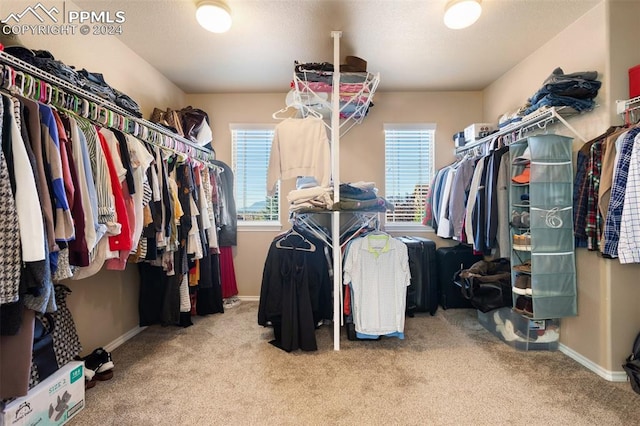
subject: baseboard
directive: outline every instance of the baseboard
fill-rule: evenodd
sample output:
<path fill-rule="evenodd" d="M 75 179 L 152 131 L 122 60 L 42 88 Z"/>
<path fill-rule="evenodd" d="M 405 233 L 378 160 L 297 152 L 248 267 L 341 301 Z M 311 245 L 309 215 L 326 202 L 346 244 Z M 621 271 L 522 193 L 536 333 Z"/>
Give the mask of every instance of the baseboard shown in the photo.
<path fill-rule="evenodd" d="M 606 380 L 614 382 L 626 382 L 628 378 L 624 371 L 613 371 L 607 370 L 570 348 L 560 343 L 558 349 L 563 353 L 585 367 Z"/>
<path fill-rule="evenodd" d="M 259 296 L 238 296 L 238 298 L 242 301 L 248 301 L 255 302 L 259 301 Z"/>
<path fill-rule="evenodd" d="M 138 326 L 121 336 L 111 342 L 104 347 L 109 353 L 124 343 L 138 334 L 147 327 L 140 327 Z"/>

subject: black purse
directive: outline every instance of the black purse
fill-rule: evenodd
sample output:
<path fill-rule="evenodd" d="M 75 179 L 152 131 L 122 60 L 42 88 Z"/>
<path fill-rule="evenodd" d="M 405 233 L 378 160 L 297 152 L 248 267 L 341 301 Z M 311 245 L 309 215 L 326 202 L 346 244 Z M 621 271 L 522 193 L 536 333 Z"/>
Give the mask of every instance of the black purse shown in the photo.
<path fill-rule="evenodd" d="M 632 349 L 632 353 L 626 358 L 625 362 L 622 366 L 628 377 L 632 388 L 636 393 L 640 394 L 640 332 L 636 337 L 634 341 Z"/>
<path fill-rule="evenodd" d="M 453 281 L 461 287 L 461 293 L 463 297 L 471 302 L 472 306 L 484 313 L 503 307 L 512 307 L 513 303 L 510 279 L 510 263 L 508 259 L 502 258 L 491 261 L 480 261 L 473 265 L 468 269 L 463 269 L 459 270 L 454 274 Z"/>

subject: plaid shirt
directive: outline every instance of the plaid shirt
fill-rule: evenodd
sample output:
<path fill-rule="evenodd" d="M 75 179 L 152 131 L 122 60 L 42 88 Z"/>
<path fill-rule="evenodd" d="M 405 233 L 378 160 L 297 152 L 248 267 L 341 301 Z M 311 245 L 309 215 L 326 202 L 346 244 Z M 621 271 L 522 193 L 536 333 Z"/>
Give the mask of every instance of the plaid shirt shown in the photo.
<path fill-rule="evenodd" d="M 635 136 L 640 132 L 640 128 L 634 128 L 627 133 L 624 139 L 620 153 L 620 158 L 616 168 L 611 192 L 611 196 L 604 229 L 604 236 L 603 255 L 611 257 L 617 257 L 620 234 L 621 221 L 630 162 Z"/>
<path fill-rule="evenodd" d="M 620 237 L 618 248 L 618 252 L 620 263 L 624 264 L 629 263 L 640 263 L 640 148 L 636 145 L 640 144 L 640 133 L 634 138 L 634 147 L 630 159 L 630 163 L 621 220 Z"/>
<path fill-rule="evenodd" d="M 598 244 L 600 240 L 602 218 L 598 210 L 598 192 L 600 184 L 600 179 L 602 156 L 602 141 L 597 141 L 591 147 L 590 152 L 590 156 L 587 168 L 587 203 L 585 221 L 585 232 L 587 239 L 587 248 L 590 250 L 598 250 Z"/>

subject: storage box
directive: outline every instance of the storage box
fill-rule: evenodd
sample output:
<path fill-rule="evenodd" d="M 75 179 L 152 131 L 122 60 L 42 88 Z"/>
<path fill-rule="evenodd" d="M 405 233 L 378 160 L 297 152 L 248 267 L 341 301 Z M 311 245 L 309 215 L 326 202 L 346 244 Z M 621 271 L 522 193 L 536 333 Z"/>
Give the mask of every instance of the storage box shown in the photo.
<path fill-rule="evenodd" d="M 457 148 L 465 146 L 464 131 L 460 131 L 462 132 L 458 132 L 453 135 L 454 146 Z"/>
<path fill-rule="evenodd" d="M 0 414 L 0 426 L 14 426 L 18 425 L 39 426 L 63 425 L 84 408 L 85 385 L 84 374 L 84 366 L 83 362 L 72 361 L 62 367 L 50 376 L 31 389 L 26 396 L 18 398 L 8 404 Z"/>
<path fill-rule="evenodd" d="M 491 123 L 473 123 L 465 128 L 464 133 L 464 138 L 467 143 L 473 142 L 476 140 L 481 139 L 487 136 L 496 130 L 496 126 Z"/>
<path fill-rule="evenodd" d="M 634 98 L 640 96 L 640 65 L 636 65 L 628 70 L 629 76 L 629 98 Z"/>
<path fill-rule="evenodd" d="M 554 351 L 558 349 L 560 328 L 558 319 L 532 320 L 514 311 L 510 308 L 505 307 L 484 313 L 478 310 L 478 320 L 486 329 L 506 343 L 519 350 L 527 351 L 538 350 Z"/>

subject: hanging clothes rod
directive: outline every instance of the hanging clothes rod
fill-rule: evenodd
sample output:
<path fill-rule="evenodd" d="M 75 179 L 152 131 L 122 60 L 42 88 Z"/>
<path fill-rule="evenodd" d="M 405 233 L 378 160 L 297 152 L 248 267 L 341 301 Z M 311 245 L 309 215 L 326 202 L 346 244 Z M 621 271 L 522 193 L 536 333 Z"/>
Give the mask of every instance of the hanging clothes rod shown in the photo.
<path fill-rule="evenodd" d="M 193 158 L 206 162 L 215 161 L 215 151 L 196 145 L 191 141 L 157 124 L 141 118 L 133 116 L 130 112 L 92 93 L 79 88 L 64 80 L 45 72 L 34 66 L 10 55 L 0 49 L 0 63 L 11 69 L 19 76 L 27 75 L 32 78 L 41 80 L 52 86 L 50 90 L 64 93 L 65 91 L 79 97 L 79 101 L 84 101 L 91 108 L 94 103 L 98 115 L 103 113 L 105 121 L 97 120 L 104 125 L 111 124 L 107 120 L 120 121 L 126 121 L 135 123 L 134 127 L 144 127 L 148 133 L 156 133 L 160 135 L 146 141 L 179 154 L 185 154 Z M 123 132 L 138 135 L 133 129 L 121 129 Z M 166 143 L 157 143 L 158 139 L 163 140 L 167 139 Z M 24 86 L 24 77 L 20 83 Z"/>
<path fill-rule="evenodd" d="M 524 137 L 525 133 L 537 130 L 544 130 L 550 125 L 560 121 L 566 127 L 583 142 L 587 141 L 574 127 L 569 124 L 565 118 L 579 113 L 572 109 L 562 106 L 560 107 L 551 107 L 537 114 L 533 115 L 522 121 L 516 124 L 510 125 L 486 137 L 456 149 L 454 154 L 460 154 L 492 141 L 498 137 L 512 134 L 516 137 L 511 139 L 516 140 Z"/>

